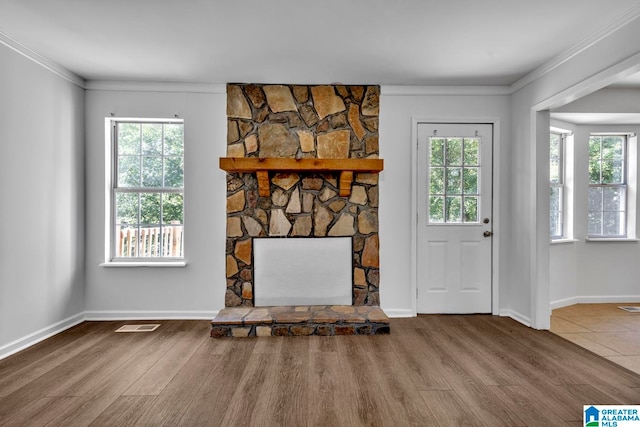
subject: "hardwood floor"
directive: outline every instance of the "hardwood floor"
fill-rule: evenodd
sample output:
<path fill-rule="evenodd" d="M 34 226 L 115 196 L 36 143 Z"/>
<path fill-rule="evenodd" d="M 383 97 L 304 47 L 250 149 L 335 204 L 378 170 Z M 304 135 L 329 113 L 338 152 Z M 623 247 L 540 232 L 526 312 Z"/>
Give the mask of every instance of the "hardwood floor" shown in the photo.
<path fill-rule="evenodd" d="M 640 376 L 553 334 L 529 329 L 510 319 L 483 315 L 466 316 L 438 315 L 404 319 L 391 319 L 391 335 L 371 336 L 235 338 L 210 339 L 208 321 L 161 321 L 161 328 L 151 333 L 113 333 L 126 322 L 86 322 L 0 362 L 0 426 L 125 426 L 130 425 L 153 426 L 360 426 L 460 426 L 582 426 L 582 404 L 637 404 L 640 400 Z"/>

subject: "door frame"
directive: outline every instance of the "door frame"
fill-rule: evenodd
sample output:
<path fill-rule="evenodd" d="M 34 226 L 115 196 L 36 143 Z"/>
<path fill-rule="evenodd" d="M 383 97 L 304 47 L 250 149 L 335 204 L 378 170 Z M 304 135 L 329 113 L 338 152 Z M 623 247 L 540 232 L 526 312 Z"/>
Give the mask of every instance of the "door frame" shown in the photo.
<path fill-rule="evenodd" d="M 500 130 L 500 118 L 494 117 L 412 117 L 411 144 L 412 144 L 411 155 L 411 254 L 411 307 L 413 315 L 417 316 L 418 264 L 417 260 L 418 246 L 418 208 L 417 204 L 418 164 L 419 159 L 418 152 L 418 128 L 419 124 L 434 123 L 489 124 L 493 125 L 493 146 L 492 155 L 493 159 L 492 182 L 492 224 L 493 228 L 492 249 L 492 303 L 491 311 L 494 316 L 500 314 L 499 303 L 499 268 L 500 264 L 499 260 L 500 222 L 499 202 L 500 198 Z"/>

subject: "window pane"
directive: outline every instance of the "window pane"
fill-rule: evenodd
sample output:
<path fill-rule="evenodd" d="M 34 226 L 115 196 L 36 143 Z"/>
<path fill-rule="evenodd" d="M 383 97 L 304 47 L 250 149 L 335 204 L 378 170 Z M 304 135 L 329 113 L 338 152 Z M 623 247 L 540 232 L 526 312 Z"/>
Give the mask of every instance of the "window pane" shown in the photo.
<path fill-rule="evenodd" d="M 175 123 L 177 124 L 164 124 L 164 135 L 165 139 L 164 150 L 164 154 L 170 156 L 183 156 L 183 147 L 184 135 L 183 133 L 184 125 Z"/>
<path fill-rule="evenodd" d="M 588 235 L 602 235 L 602 213 L 599 211 L 595 212 L 588 212 Z"/>
<path fill-rule="evenodd" d="M 601 138 L 597 136 L 591 136 L 589 140 L 589 179 L 590 183 L 595 184 L 600 183 L 601 177 Z"/>
<path fill-rule="evenodd" d="M 445 222 L 450 222 L 457 223 L 461 222 L 462 218 L 461 205 L 462 196 L 446 196 L 445 218 Z"/>
<path fill-rule="evenodd" d="M 165 175 L 164 186 L 178 188 L 183 187 L 183 157 L 166 157 L 165 160 L 165 164 L 164 171 Z"/>
<path fill-rule="evenodd" d="M 478 222 L 478 197 L 464 197 L 464 222 L 469 223 L 474 223 Z"/>
<path fill-rule="evenodd" d="M 142 187 L 162 187 L 162 157 L 144 157 L 143 160 Z"/>
<path fill-rule="evenodd" d="M 140 155 L 140 141 L 141 131 L 140 124 L 134 123 L 119 123 L 117 128 L 118 130 L 117 140 L 118 146 L 118 155 Z"/>
<path fill-rule="evenodd" d="M 176 193 L 166 193 L 162 195 L 163 204 L 162 205 L 162 210 L 163 224 L 183 224 L 183 195 Z"/>
<path fill-rule="evenodd" d="M 621 236 L 625 234 L 624 229 L 624 214 L 621 212 L 603 212 L 603 223 L 604 235 L 613 236 Z"/>
<path fill-rule="evenodd" d="M 461 182 L 462 184 L 461 175 L 461 168 L 447 168 L 446 173 L 446 189 L 447 193 L 460 194 L 462 193 L 462 189 Z"/>
<path fill-rule="evenodd" d="M 430 138 L 431 149 L 430 150 L 430 165 L 440 166 L 444 166 L 444 152 L 445 140 L 441 138 Z"/>
<path fill-rule="evenodd" d="M 429 222 L 434 223 L 444 223 L 444 196 L 431 196 L 429 202 Z"/>
<path fill-rule="evenodd" d="M 436 167 L 430 169 L 430 173 L 429 190 L 431 195 L 436 194 L 445 194 L 444 181 L 444 174 L 445 168 L 434 168 Z"/>
<path fill-rule="evenodd" d="M 620 188 L 614 187 L 612 188 L 603 188 L 603 211 L 624 211 L 625 188 Z"/>
<path fill-rule="evenodd" d="M 117 187 L 136 187 L 140 186 L 140 158 L 137 156 L 119 156 L 117 170 L 118 168 Z"/>
<path fill-rule="evenodd" d="M 464 194 L 478 194 L 478 168 L 463 168 L 463 180 Z"/>
<path fill-rule="evenodd" d="M 556 187 L 550 187 L 550 211 L 553 213 L 560 211 L 560 188 Z"/>
<path fill-rule="evenodd" d="M 162 132 L 163 124 L 159 123 L 148 123 L 146 124 L 142 124 L 142 155 L 162 155 Z"/>
<path fill-rule="evenodd" d="M 601 211 L 602 209 L 603 196 L 602 195 L 602 187 L 589 187 L 588 206 L 588 211 Z"/>
<path fill-rule="evenodd" d="M 160 193 L 140 193 L 140 222 L 143 226 L 158 225 L 160 224 Z"/>
<path fill-rule="evenodd" d="M 446 140 L 446 162 L 447 166 L 451 165 L 456 166 L 462 165 L 462 138 L 451 138 Z"/>
<path fill-rule="evenodd" d="M 138 223 L 139 202 L 137 193 L 116 193 L 116 219 L 115 217 L 116 224 L 123 226 L 128 225 L 137 225 Z"/>
<path fill-rule="evenodd" d="M 464 165 L 475 166 L 479 165 L 479 138 L 468 138 L 464 140 Z"/>

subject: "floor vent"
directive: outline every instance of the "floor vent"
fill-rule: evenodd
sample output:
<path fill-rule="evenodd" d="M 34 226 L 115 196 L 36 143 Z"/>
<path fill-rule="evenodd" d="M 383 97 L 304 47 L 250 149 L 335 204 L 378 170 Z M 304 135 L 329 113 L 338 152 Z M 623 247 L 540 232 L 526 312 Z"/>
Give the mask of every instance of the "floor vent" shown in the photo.
<path fill-rule="evenodd" d="M 617 307 L 628 312 L 636 313 L 640 313 L 640 306 L 621 306 Z"/>
<path fill-rule="evenodd" d="M 125 325 L 116 330 L 115 332 L 151 332 L 156 330 L 160 325 L 161 324 L 142 324 L 138 325 Z"/>

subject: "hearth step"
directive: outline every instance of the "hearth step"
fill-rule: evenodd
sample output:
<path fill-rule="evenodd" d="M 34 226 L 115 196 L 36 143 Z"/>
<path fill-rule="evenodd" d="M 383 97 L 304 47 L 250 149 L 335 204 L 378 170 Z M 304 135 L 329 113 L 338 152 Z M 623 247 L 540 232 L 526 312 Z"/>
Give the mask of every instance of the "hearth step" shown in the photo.
<path fill-rule="evenodd" d="M 390 333 L 389 319 L 378 306 L 358 306 L 324 305 L 322 306 L 284 306 L 262 307 L 235 307 L 222 309 L 212 322 L 211 336 L 216 338 L 225 337 L 301 336 L 318 335 L 324 336 L 339 335 L 363 335 L 386 334 Z"/>

